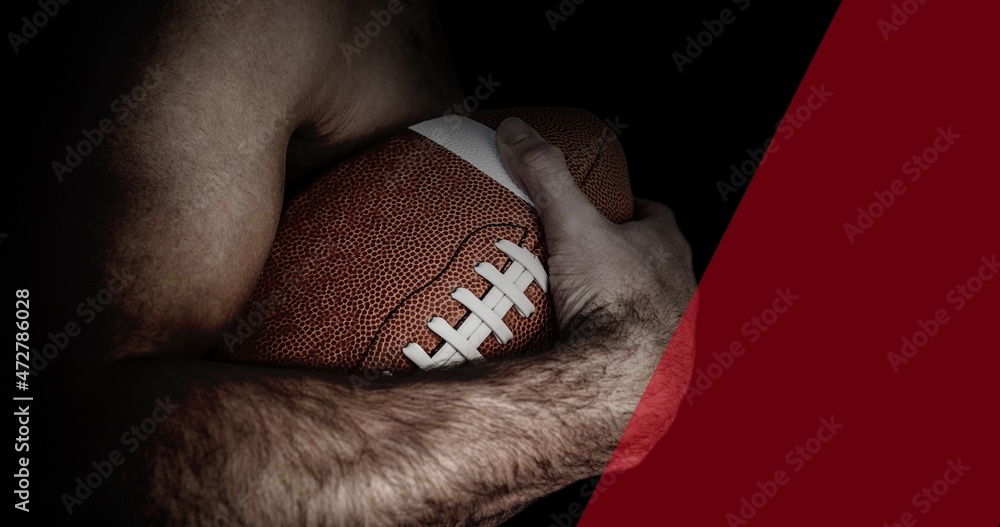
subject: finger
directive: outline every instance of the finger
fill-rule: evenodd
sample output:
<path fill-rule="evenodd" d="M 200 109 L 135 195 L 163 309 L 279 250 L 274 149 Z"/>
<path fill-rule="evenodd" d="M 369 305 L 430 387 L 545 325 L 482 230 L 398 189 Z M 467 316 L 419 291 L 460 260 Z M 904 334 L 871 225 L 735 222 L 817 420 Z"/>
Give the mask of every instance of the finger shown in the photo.
<path fill-rule="evenodd" d="M 592 228 L 605 220 L 576 184 L 567 166 L 561 150 L 547 142 L 533 129 L 518 118 L 508 118 L 498 127 L 497 144 L 502 162 L 514 180 L 533 200 L 548 238 L 559 237 Z"/>

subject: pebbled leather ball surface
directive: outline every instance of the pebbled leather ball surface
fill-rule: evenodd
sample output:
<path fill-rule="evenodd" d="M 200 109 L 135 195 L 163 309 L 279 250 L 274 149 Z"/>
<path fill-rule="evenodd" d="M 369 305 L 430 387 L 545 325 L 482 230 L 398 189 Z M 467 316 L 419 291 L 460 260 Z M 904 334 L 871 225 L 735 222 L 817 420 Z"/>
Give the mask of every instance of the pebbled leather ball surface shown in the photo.
<path fill-rule="evenodd" d="M 481 298 L 491 286 L 473 270 L 477 261 L 489 262 L 504 272 L 510 259 L 493 245 L 496 238 L 505 238 L 529 250 L 544 263 L 546 258 L 541 226 L 532 206 L 458 155 L 409 128 L 340 161 L 293 198 L 284 210 L 267 262 L 247 305 L 213 351 L 215 359 L 248 364 L 349 373 L 375 371 L 396 373 L 418 369 L 401 351 L 408 342 L 416 342 L 432 356 L 444 342 L 426 326 L 429 316 L 442 317 L 455 328 L 470 312 L 449 295 L 454 288 L 465 287 Z M 575 181 L 606 218 L 618 224 L 633 218 L 633 204 L 624 154 L 614 134 L 599 119 L 586 111 L 566 108 L 526 108 L 475 112 L 466 117 L 494 129 L 508 116 L 520 117 L 562 150 Z M 524 318 L 512 307 L 503 318 L 514 334 L 512 341 L 502 345 L 491 334 L 478 348 L 484 359 L 527 352 L 555 338 L 558 332 L 550 299 L 534 282 L 524 292 L 536 307 L 534 315 Z"/>

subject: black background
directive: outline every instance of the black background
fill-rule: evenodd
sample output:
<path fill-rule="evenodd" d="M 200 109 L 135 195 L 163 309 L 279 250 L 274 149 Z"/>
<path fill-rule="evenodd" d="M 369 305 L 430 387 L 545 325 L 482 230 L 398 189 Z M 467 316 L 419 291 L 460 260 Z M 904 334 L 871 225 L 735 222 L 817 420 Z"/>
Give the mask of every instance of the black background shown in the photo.
<path fill-rule="evenodd" d="M 577 5 L 569 0 L 517 0 L 469 1 L 447 0 L 438 2 L 452 57 L 465 91 L 471 94 L 482 74 L 501 84 L 480 107 L 557 106 L 579 107 L 627 125 L 620 137 L 629 162 L 635 194 L 668 203 L 694 250 L 696 274 L 701 277 L 746 187 L 723 201 L 715 182 L 729 179 L 730 166 L 747 160 L 747 148 L 759 148 L 774 132 L 840 2 L 835 1 L 779 2 L 750 1 L 745 11 L 739 11 L 740 3 L 724 0 L 655 3 L 589 0 Z M 75 76 L 73 54 L 88 45 L 85 26 L 72 31 L 45 30 L 45 38 L 33 41 L 19 57 L 5 49 L 4 99 L 7 128 L 4 146 L 11 168 L 3 177 L 2 220 L 0 246 L 5 284 L 14 273 L 30 273 L 32 257 L 45 257 L 44 250 L 25 257 L 25 234 L 30 234 L 33 210 L 45 198 L 38 187 L 22 186 L 35 176 L 52 177 L 46 167 L 26 166 L 27 152 L 48 150 L 31 139 L 51 119 L 59 119 L 75 102 L 48 94 L 70 90 Z M 509 523 L 517 525 L 548 525 L 564 515 L 574 501 L 584 505 L 579 483 L 538 502 Z M 716 20 L 724 8 L 734 11 L 735 18 L 680 74 L 670 54 L 685 51 L 686 39 L 706 30 L 702 20 Z M 3 27 L 6 31 L 19 29 L 19 16 L 35 11 L 33 0 L 8 3 Z M 560 5 L 574 10 L 552 28 L 545 11 L 560 12 Z M 40 63 L 31 56 L 59 56 L 56 64 Z M 45 249 L 45 241 L 33 240 L 32 248 Z"/>
<path fill-rule="evenodd" d="M 602 118 L 618 119 L 627 126 L 619 136 L 628 159 L 634 194 L 669 204 L 693 249 L 695 272 L 700 279 L 747 186 L 723 200 L 715 182 L 729 180 L 732 165 L 738 166 L 750 157 L 745 150 L 760 148 L 774 133 L 840 3 L 836 1 L 770 2 L 751 0 L 744 11 L 738 10 L 743 3 L 726 0 L 645 3 L 602 0 L 588 0 L 577 6 L 569 0 L 528 1 L 527 0 L 479 2 L 441 1 L 439 7 L 451 54 L 466 94 L 471 94 L 480 76 L 492 74 L 494 81 L 503 83 L 482 105 L 483 109 L 526 106 L 571 106 L 587 109 Z M 582 481 L 536 503 L 510 521 L 510 525 L 565 525 L 572 503 L 586 504 L 580 490 L 588 483 Z M 718 19 L 723 8 L 733 10 L 735 19 L 679 73 L 671 53 L 685 53 L 688 38 L 706 30 L 703 21 Z M 552 28 L 545 11 L 560 13 L 560 4 L 576 9 Z"/>

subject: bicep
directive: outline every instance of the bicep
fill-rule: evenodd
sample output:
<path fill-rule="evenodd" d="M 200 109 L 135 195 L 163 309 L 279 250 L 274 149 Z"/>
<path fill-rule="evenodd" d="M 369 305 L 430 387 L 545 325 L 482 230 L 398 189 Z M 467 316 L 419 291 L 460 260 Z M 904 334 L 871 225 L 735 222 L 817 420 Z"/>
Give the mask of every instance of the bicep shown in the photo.
<path fill-rule="evenodd" d="M 269 4 L 250 4 L 222 13 L 209 2 L 178 0 L 147 9 L 145 3 L 124 3 L 115 9 L 138 11 L 139 22 L 122 12 L 92 30 L 106 41 L 82 69 L 90 72 L 81 84 L 92 110 L 86 119 L 61 125 L 66 136 L 77 141 L 81 127 L 91 128 L 103 118 L 113 120 L 114 130 L 55 192 L 47 244 L 59 247 L 57 261 L 81 262 L 70 276 L 56 262 L 44 270 L 50 289 L 65 302 L 55 324 L 78 318 L 72 309 L 76 302 L 106 288 L 118 272 L 134 277 L 89 324 L 94 359 L 117 359 L 141 355 L 203 355 L 249 295 L 267 256 L 281 210 L 289 139 L 295 130 L 308 130 L 307 141 L 293 141 L 296 167 L 307 157 L 313 170 L 381 133 L 440 114 L 457 91 L 429 3 L 407 14 L 360 59 L 347 63 L 338 44 L 370 10 L 317 0 L 286 9 Z M 408 60 L 414 35 L 427 35 L 434 47 L 419 60 Z"/>
<path fill-rule="evenodd" d="M 248 296 L 263 265 L 276 229 L 282 202 L 287 139 L 301 120 L 295 110 L 310 84 L 306 69 L 278 56 L 289 52 L 256 32 L 213 31 L 208 22 L 181 13 L 157 19 L 146 50 L 124 60 L 118 76 L 97 87 L 90 82 L 87 104 L 104 109 L 114 127 L 57 191 L 53 228 L 67 243 L 61 246 L 63 259 L 77 262 L 81 272 L 54 279 L 63 282 L 68 305 L 106 287 L 116 275 L 128 276 L 128 285 L 109 298 L 91 322 L 92 358 L 103 362 L 137 355 L 202 354 Z"/>

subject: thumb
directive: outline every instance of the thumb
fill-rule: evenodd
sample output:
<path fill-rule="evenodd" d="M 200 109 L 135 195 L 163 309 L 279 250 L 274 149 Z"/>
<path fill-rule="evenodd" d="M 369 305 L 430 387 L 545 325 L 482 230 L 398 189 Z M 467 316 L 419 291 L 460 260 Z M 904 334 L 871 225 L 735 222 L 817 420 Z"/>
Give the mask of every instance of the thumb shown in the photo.
<path fill-rule="evenodd" d="M 502 122 L 497 130 L 497 145 L 501 160 L 514 181 L 523 189 L 534 202 L 548 239 L 562 238 L 576 232 L 585 231 L 607 221 L 582 192 L 575 182 L 566 164 L 564 155 L 559 148 L 547 142 L 532 128 L 520 119 L 511 117 Z"/>

